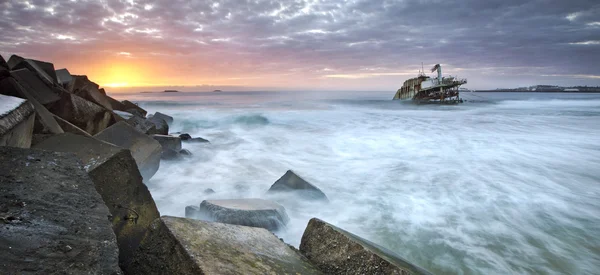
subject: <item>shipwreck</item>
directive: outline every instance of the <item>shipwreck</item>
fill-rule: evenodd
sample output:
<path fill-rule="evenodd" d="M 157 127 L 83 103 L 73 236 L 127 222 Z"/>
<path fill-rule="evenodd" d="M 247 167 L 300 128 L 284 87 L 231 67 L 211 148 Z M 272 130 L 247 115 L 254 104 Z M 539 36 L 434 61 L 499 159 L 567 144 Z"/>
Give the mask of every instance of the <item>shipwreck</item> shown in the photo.
<path fill-rule="evenodd" d="M 393 99 L 396 100 L 411 100 L 416 103 L 421 104 L 454 104 L 463 102 L 459 94 L 459 90 L 460 86 L 467 83 L 467 79 L 461 79 L 451 76 L 442 77 L 442 69 L 440 64 L 436 64 L 431 70 L 431 72 L 437 71 L 437 78 L 432 78 L 426 75 L 423 70 L 420 71 L 417 77 L 406 80 L 401 88 L 396 93 Z"/>

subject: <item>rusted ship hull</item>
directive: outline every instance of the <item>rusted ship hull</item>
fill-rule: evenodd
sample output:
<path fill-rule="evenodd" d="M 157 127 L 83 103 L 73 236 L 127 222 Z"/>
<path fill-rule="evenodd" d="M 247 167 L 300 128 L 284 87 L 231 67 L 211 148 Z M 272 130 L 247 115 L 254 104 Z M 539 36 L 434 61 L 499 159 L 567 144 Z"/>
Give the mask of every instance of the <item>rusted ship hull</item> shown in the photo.
<path fill-rule="evenodd" d="M 462 85 L 467 83 L 467 79 L 460 79 L 453 77 L 442 77 L 441 70 L 441 66 L 438 64 L 433 67 L 432 72 L 437 70 L 438 74 L 438 78 L 432 78 L 420 73 L 418 77 L 406 80 L 403 85 L 396 93 L 393 99 L 400 100 L 411 100 L 415 103 L 422 104 L 451 104 L 462 103 L 462 99 L 460 97 L 459 87 Z"/>

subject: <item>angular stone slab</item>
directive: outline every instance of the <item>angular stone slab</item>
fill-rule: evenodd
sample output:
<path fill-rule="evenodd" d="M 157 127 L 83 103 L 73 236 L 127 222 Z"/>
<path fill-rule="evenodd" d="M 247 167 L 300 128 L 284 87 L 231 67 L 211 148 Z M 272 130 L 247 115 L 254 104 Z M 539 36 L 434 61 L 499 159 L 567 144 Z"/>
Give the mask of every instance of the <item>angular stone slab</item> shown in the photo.
<path fill-rule="evenodd" d="M 56 102 L 60 99 L 59 93 L 43 81 L 34 73 L 27 69 L 13 70 L 11 74 L 34 98 L 43 105 L 47 105 Z"/>
<path fill-rule="evenodd" d="M 62 85 L 64 86 L 68 84 L 72 81 L 73 81 L 73 77 L 70 73 L 66 68 L 64 68 L 62 69 L 56 70 L 57 82 Z"/>
<path fill-rule="evenodd" d="M 125 111 L 129 109 L 135 109 L 139 111 L 144 117 L 147 115 L 147 111 L 140 107 L 136 104 L 131 102 L 132 101 L 124 100 L 120 102 L 123 104 L 124 108 L 125 109 L 121 111 Z"/>
<path fill-rule="evenodd" d="M 107 98 L 110 103 L 113 110 L 126 111 L 127 109 L 124 104 L 120 102 L 109 96 L 107 96 Z M 102 91 L 105 89 L 101 89 Z"/>
<path fill-rule="evenodd" d="M 148 189 L 143 183 L 135 161 L 131 155 L 130 151 L 93 138 L 68 133 L 50 137 L 36 145 L 35 148 L 54 151 L 74 153 L 83 163 L 84 167 L 89 174 L 102 198 L 112 214 L 112 227 L 116 235 L 120 251 L 119 255 L 121 266 L 126 266 L 137 248 L 149 224 L 160 216 L 154 201 Z"/>
<path fill-rule="evenodd" d="M 162 113 L 160 112 L 155 112 L 155 114 L 151 117 L 154 118 L 159 118 L 167 122 L 169 125 L 173 123 L 174 120 L 173 117 L 170 116 Z"/>
<path fill-rule="evenodd" d="M 24 99 L 4 95 L 0 95 L 0 146 L 8 146 L 25 148 L 29 148 L 31 144 L 35 117 L 33 105 Z"/>
<path fill-rule="evenodd" d="M 118 264 L 118 250 L 115 237 L 108 219 L 110 213 L 79 160 L 73 154 L 52 152 L 40 150 L 9 147 L 0 147 L 0 215 L 2 222 L 0 229 L 0 245 L 1 273 L 14 274 L 122 274 Z"/>
<path fill-rule="evenodd" d="M 55 115 L 53 115 L 54 119 L 58 123 L 65 133 L 70 133 L 83 136 L 91 137 L 91 135 L 82 129 L 59 117 Z"/>
<path fill-rule="evenodd" d="M 99 91 L 99 85 L 89 80 L 87 76 L 83 75 L 84 76 L 74 75 L 72 81 L 68 83 L 67 88 L 68 91 L 81 97 L 87 100 L 97 104 L 109 110 L 114 110 L 107 96 L 103 94 Z"/>
<path fill-rule="evenodd" d="M 93 135 L 103 130 L 114 122 L 111 111 L 108 110 L 98 105 L 73 94 L 66 92 L 62 92 L 60 100 L 54 103 L 49 106 L 49 111 L 67 121 Z"/>
<path fill-rule="evenodd" d="M 159 167 L 162 148 L 159 142 L 144 134 L 139 132 L 131 126 L 125 122 L 119 122 L 99 133 L 94 136 L 96 138 L 126 149 L 130 150 L 132 155 L 136 162 L 144 181 L 148 180 L 155 174 Z"/>
<path fill-rule="evenodd" d="M 182 143 L 180 138 L 178 137 L 167 135 L 152 135 L 152 137 L 160 143 L 163 149 L 163 150 L 168 149 L 170 149 L 178 152 L 182 150 Z"/>
<path fill-rule="evenodd" d="M 231 224 L 265 228 L 269 230 L 274 231 L 284 228 L 289 220 L 284 207 L 275 202 L 261 199 L 232 199 L 228 200 L 206 200 L 201 203 L 196 216 L 185 216 L 189 218 L 195 218 L 208 220 Z"/>
<path fill-rule="evenodd" d="M 393 252 L 380 246 L 334 226 L 316 218 L 312 218 L 309 222 L 305 230 L 301 240 L 300 249 L 301 253 L 323 272 L 327 274 L 424 274 L 430 275 L 430 272 L 409 262 Z"/>
<path fill-rule="evenodd" d="M 135 256 L 135 261 L 127 271 L 131 275 L 152 274 L 222 274 L 226 275 L 235 274 L 321 274 L 309 263 L 302 256 L 265 229 L 217 223 L 164 216 L 152 223 Z"/>
<path fill-rule="evenodd" d="M 309 199 L 320 200 L 328 200 L 327 196 L 318 188 L 310 183 L 306 181 L 289 169 L 283 176 L 274 183 L 268 191 L 268 193 L 291 192 L 297 194 L 301 196 Z"/>
<path fill-rule="evenodd" d="M 151 122 L 144 118 L 137 116 L 133 116 L 126 120 L 126 122 L 134 128 L 141 133 L 148 135 L 156 134 L 157 133 L 156 126 L 155 124 Z"/>
<path fill-rule="evenodd" d="M 27 69 L 35 73 L 47 84 L 52 86 L 57 83 L 57 79 L 53 63 L 30 59 L 26 59 L 16 55 L 14 55 L 9 58 L 8 64 L 11 70 Z"/>

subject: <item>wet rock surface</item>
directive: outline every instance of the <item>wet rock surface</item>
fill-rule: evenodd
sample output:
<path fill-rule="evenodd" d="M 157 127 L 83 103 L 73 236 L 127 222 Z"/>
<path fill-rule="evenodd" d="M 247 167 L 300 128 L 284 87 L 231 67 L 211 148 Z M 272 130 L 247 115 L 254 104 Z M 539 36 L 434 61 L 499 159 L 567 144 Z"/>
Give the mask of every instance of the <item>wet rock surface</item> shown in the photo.
<path fill-rule="evenodd" d="M 410 263 L 391 251 L 373 243 L 318 219 L 314 218 L 309 221 L 301 240 L 300 251 L 306 257 L 325 274 L 426 274 L 431 274 L 430 272 Z"/>
<path fill-rule="evenodd" d="M 81 163 L 74 154 L 50 152 L 41 150 L 6 147 L 0 147 L 0 218 L 2 222 L 0 229 L 0 263 L 1 273 L 14 274 L 122 274 L 118 264 L 118 250 L 115 237 L 108 219 L 110 214 L 101 197 L 96 191 L 90 178 L 82 167 Z"/>
<path fill-rule="evenodd" d="M 303 179 L 292 171 L 288 170 L 285 174 L 272 185 L 268 192 L 272 194 L 280 192 L 287 193 L 293 193 L 305 198 L 309 199 L 318 200 L 322 200 L 326 201 L 329 199 L 327 197 L 320 189 Z"/>
<path fill-rule="evenodd" d="M 265 228 L 272 231 L 283 229 L 289 220 L 284 207 L 272 201 L 260 199 L 231 199 L 227 200 L 206 200 L 202 202 L 196 212 L 191 211 L 189 217 L 186 210 L 186 217 L 214 221 L 231 224 Z"/>
<path fill-rule="evenodd" d="M 128 274 L 294 274 L 321 274 L 306 259 L 288 246 L 267 230 L 260 228 L 241 226 L 164 216 L 157 220 L 151 225 L 136 254 L 134 262 L 128 270 Z"/>

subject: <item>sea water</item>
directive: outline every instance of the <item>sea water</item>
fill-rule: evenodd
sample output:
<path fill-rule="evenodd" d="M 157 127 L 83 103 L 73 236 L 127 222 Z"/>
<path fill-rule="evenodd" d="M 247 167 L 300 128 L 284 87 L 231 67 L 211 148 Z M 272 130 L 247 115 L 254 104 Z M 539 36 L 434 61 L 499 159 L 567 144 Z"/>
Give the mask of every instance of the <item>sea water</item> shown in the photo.
<path fill-rule="evenodd" d="M 210 140 L 210 144 L 183 144 L 194 154 L 191 159 L 177 162 L 162 162 L 159 172 L 147 183 L 162 215 L 184 216 L 185 205 L 197 205 L 204 199 L 268 198 L 265 193 L 273 183 L 289 169 L 320 188 L 329 197 L 330 203 L 324 204 L 292 198 L 278 198 L 291 219 L 286 229 L 276 234 L 297 248 L 309 218 L 317 217 L 390 249 L 404 258 L 437 274 L 600 274 L 600 94 L 538 94 L 463 93 L 466 103 L 454 106 L 414 105 L 391 100 L 393 93 L 367 92 L 306 93 L 296 92 L 224 92 L 220 93 L 162 93 L 116 95 L 139 102 L 150 112 L 160 111 L 174 116 L 171 132 L 183 132 Z M 217 193 L 208 195 L 203 192 L 210 187 Z"/>

